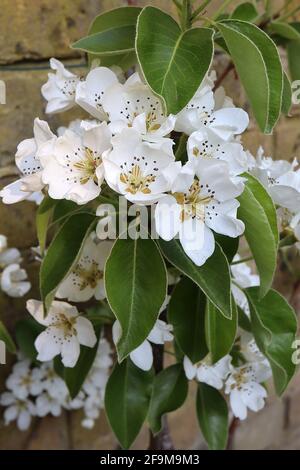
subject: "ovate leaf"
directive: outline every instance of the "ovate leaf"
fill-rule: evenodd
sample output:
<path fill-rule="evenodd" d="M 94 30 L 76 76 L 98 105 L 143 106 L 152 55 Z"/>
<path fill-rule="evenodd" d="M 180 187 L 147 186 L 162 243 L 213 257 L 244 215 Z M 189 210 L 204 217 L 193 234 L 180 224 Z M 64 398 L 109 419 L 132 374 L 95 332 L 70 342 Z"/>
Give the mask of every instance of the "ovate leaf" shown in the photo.
<path fill-rule="evenodd" d="M 167 283 L 165 263 L 154 241 L 150 239 L 118 239 L 115 243 L 106 264 L 105 271 L 105 283 L 107 298 L 111 308 L 121 324 L 122 335 L 117 345 L 119 360 L 123 360 L 126 356 L 146 339 L 154 325 L 166 296 Z"/>
<path fill-rule="evenodd" d="M 238 315 L 236 306 L 233 300 L 232 305 L 232 318 L 230 319 L 224 317 L 220 312 L 212 303 L 208 301 L 206 307 L 205 323 L 206 341 L 213 363 L 215 363 L 230 352 L 235 340 L 238 323 Z"/>
<path fill-rule="evenodd" d="M 292 104 L 292 90 L 290 81 L 285 72 L 284 75 L 284 85 L 282 101 L 282 113 L 288 116 L 289 115 Z"/>
<path fill-rule="evenodd" d="M 291 78 L 293 81 L 300 80 L 300 40 L 296 40 L 298 41 L 290 41 L 287 46 L 288 58 L 289 67 Z"/>
<path fill-rule="evenodd" d="M 297 330 L 297 320 L 293 309 L 283 297 L 276 291 L 270 290 L 263 299 L 259 299 L 259 291 L 257 287 L 252 287 L 245 290 L 249 301 L 251 316 L 252 329 L 257 345 L 264 355 L 269 359 L 272 369 L 275 388 L 278 395 L 283 393 L 295 372 L 296 366 L 292 361 L 293 344 Z"/>
<path fill-rule="evenodd" d="M 95 222 L 95 216 L 87 213 L 79 213 L 71 216 L 62 226 L 51 243 L 48 249 L 40 270 L 40 284 L 41 296 L 47 309 L 48 309 L 55 295 L 57 288 L 70 271 L 77 260 L 86 239 L 93 229 Z"/>
<path fill-rule="evenodd" d="M 231 20 L 225 20 L 217 25 L 229 49 L 233 61 L 244 87 L 253 109 L 254 114 L 261 130 L 265 133 L 271 133 L 281 113 L 281 105 L 283 89 L 283 71 L 277 47 L 267 34 L 255 25 L 245 21 Z"/>
<path fill-rule="evenodd" d="M 270 24 L 269 29 L 273 32 L 284 38 L 291 40 L 300 40 L 300 31 L 298 30 L 291 24 L 286 23 L 278 21 L 275 21 Z"/>
<path fill-rule="evenodd" d="M 250 175 L 244 174 L 247 179 L 244 191 L 238 199 L 240 203 L 240 207 L 238 210 L 238 218 L 242 220 L 245 224 L 245 236 L 252 252 L 260 277 L 260 290 L 261 296 L 265 295 L 271 286 L 276 265 L 277 259 L 278 231 L 275 207 L 271 198 L 265 189 L 257 179 Z"/>
<path fill-rule="evenodd" d="M 156 434 L 162 429 L 162 417 L 164 414 L 175 410 L 182 406 L 186 398 L 188 390 L 188 383 L 183 368 L 181 364 L 175 364 L 161 371 L 159 374 L 154 377 L 153 388 L 148 416 L 149 425 L 153 433 Z"/>
<path fill-rule="evenodd" d="M 168 113 L 177 114 L 191 99 L 200 85 L 210 67 L 213 55 L 213 40 L 214 30 L 206 28 L 195 28 L 182 32 L 179 26 L 171 16 L 156 8 L 149 6 L 143 9 L 138 19 L 137 27 L 136 48 L 138 59 L 147 82 L 153 91 L 163 99 Z"/>
<path fill-rule="evenodd" d="M 228 433 L 228 410 L 226 401 L 218 390 L 203 383 L 199 383 L 198 387 L 196 404 L 197 414 L 199 425 L 203 435 L 208 445 L 210 450 L 222 450 L 226 448 Z"/>
<path fill-rule="evenodd" d="M 231 16 L 231 19 L 240 20 L 251 22 L 255 20 L 258 16 L 259 15 L 257 10 L 253 4 L 249 2 L 245 2 L 237 6 L 233 12 Z"/>
<path fill-rule="evenodd" d="M 205 295 L 199 287 L 187 277 L 184 277 L 176 286 L 174 290 L 169 304 L 168 315 L 169 322 L 173 325 L 175 338 L 183 353 L 188 356 L 193 364 L 201 360 L 207 355 L 208 351 L 205 338 L 205 317 L 206 299 Z"/>
<path fill-rule="evenodd" d="M 10 353 L 15 354 L 16 352 L 16 347 L 14 342 L 6 327 L 3 323 L 4 322 L 0 321 L 0 341 L 2 341 L 4 342 L 7 349 Z"/>
<path fill-rule="evenodd" d="M 106 386 L 105 395 L 105 408 L 108 419 L 112 429 L 122 447 L 128 449 L 134 441 L 138 434 L 146 418 L 148 412 L 152 388 L 153 376 L 153 371 L 145 372 L 135 366 L 130 359 L 127 359 L 120 364 L 116 364 Z"/>
<path fill-rule="evenodd" d="M 18 346 L 18 349 L 22 352 L 24 356 L 32 361 L 35 361 L 37 356 L 37 352 L 34 345 L 37 336 L 45 329 L 33 319 L 29 318 L 27 319 L 23 319 L 17 322 L 15 330 L 16 341 Z"/>
<path fill-rule="evenodd" d="M 47 236 L 48 226 L 52 217 L 55 206 L 57 204 L 57 200 L 52 199 L 47 195 L 43 200 L 38 208 L 36 217 L 36 221 L 37 235 L 40 248 L 42 254 L 43 254 L 46 246 L 46 242 Z"/>
<path fill-rule="evenodd" d="M 195 265 L 192 261 L 185 253 L 179 241 L 175 239 L 167 242 L 159 238 L 158 243 L 164 255 L 170 263 L 196 283 L 209 299 L 221 312 L 226 317 L 231 318 L 231 281 L 229 265 L 227 259 L 222 250 L 217 244 L 213 254 L 206 262 L 203 266 L 199 267 Z"/>

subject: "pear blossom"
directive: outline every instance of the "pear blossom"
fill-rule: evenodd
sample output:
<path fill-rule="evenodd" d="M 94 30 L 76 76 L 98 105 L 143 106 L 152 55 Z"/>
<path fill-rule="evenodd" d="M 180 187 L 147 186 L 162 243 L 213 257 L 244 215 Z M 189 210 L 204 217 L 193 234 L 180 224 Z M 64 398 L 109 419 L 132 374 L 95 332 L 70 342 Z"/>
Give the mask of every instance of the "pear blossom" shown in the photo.
<path fill-rule="evenodd" d="M 5 241 L 5 245 L 3 241 L 2 249 L 0 251 L 0 271 L 4 269 L 7 266 L 11 264 L 19 264 L 22 260 L 20 251 L 16 248 L 7 248 L 7 241 Z"/>
<path fill-rule="evenodd" d="M 107 241 L 98 241 L 94 233 L 92 233 L 85 242 L 80 258 L 70 273 L 60 286 L 56 294 L 56 298 L 65 298 L 69 301 L 78 302 L 84 302 L 90 299 L 94 296 L 97 300 L 101 300 L 106 297 L 104 285 L 104 278 L 103 273 L 105 264 L 112 247 L 113 242 Z"/>
<path fill-rule="evenodd" d="M 15 158 L 16 164 L 21 174 L 21 178 L 3 188 L 0 192 L 0 196 L 5 204 L 11 204 L 26 200 L 32 200 L 39 202 L 41 198 L 40 191 L 43 189 L 44 185 L 41 178 L 42 170 L 42 166 L 38 156 L 37 155 L 38 150 L 44 143 L 52 140 L 55 136 L 50 129 L 48 123 L 37 118 L 34 121 L 33 133 L 34 137 L 29 139 L 23 140 L 18 146 Z M 50 155 L 46 155 L 44 160 L 50 158 Z"/>
<path fill-rule="evenodd" d="M 102 184 L 104 177 L 104 169 L 102 163 L 102 156 L 104 151 L 110 149 L 110 143 L 111 135 L 106 123 L 96 124 L 89 122 L 81 121 L 82 135 L 79 135 L 70 130 L 66 130 L 64 134 L 53 141 L 47 143 L 40 148 L 39 155 L 41 161 L 44 167 L 42 175 L 43 183 L 48 185 L 48 191 L 50 196 L 54 199 L 64 199 L 71 200 L 80 205 L 85 204 L 94 199 L 100 194 Z M 51 160 L 47 157 L 51 155 Z"/>
<path fill-rule="evenodd" d="M 269 363 L 265 356 L 261 353 L 253 336 L 251 333 L 245 331 L 241 331 L 240 337 L 238 339 L 237 343 L 239 350 L 242 354 L 247 363 L 254 362 L 263 362 L 269 367 L 270 367 Z"/>
<path fill-rule="evenodd" d="M 147 371 L 151 369 L 153 362 L 153 355 L 152 348 L 150 343 L 159 344 L 163 344 L 166 342 L 173 340 L 173 336 L 172 331 L 173 327 L 162 320 L 158 319 L 155 324 L 153 328 L 145 341 L 139 346 L 130 353 L 130 358 L 135 365 L 142 370 Z M 118 320 L 116 320 L 113 326 L 113 340 L 116 345 L 120 338 L 122 333 L 121 326 Z"/>
<path fill-rule="evenodd" d="M 42 381 L 43 391 L 46 391 L 48 395 L 54 399 L 60 399 L 63 403 L 66 398 L 68 394 L 68 390 L 66 385 L 63 379 L 56 374 L 55 370 L 52 362 L 44 362 L 40 365 L 40 369 L 42 376 Z"/>
<path fill-rule="evenodd" d="M 76 88 L 80 81 L 80 77 L 68 71 L 60 61 L 54 58 L 50 58 L 50 68 L 56 72 L 54 73 L 48 73 L 48 81 L 42 86 L 41 90 L 43 97 L 47 100 L 46 113 L 51 114 L 62 112 L 72 108 L 75 104 L 75 98 Z"/>
<path fill-rule="evenodd" d="M 154 95 L 146 84 L 142 82 L 137 72 L 129 77 L 125 84 L 116 83 L 104 93 L 103 100 L 103 106 L 109 117 L 111 130 L 113 134 L 119 133 L 123 129 L 128 127 L 134 129 L 142 135 L 144 139 L 151 141 L 156 141 L 168 135 L 174 128 L 176 118 L 171 114 L 167 116 L 164 112 L 162 104 L 157 96 Z"/>
<path fill-rule="evenodd" d="M 244 263 L 232 264 L 231 266 L 231 270 L 233 282 L 231 288 L 236 304 L 250 317 L 250 312 L 248 300 L 246 295 L 242 289 L 254 286 L 260 286 L 260 280 L 258 274 L 253 274 L 251 268 L 247 263 L 243 262 Z M 240 261 L 241 257 L 237 253 L 233 260 L 235 262 Z"/>
<path fill-rule="evenodd" d="M 189 160 L 193 161 L 204 158 L 206 159 L 213 158 L 219 160 L 226 161 L 228 164 L 230 174 L 234 176 L 238 175 L 248 170 L 248 157 L 241 144 L 237 142 L 225 142 L 216 136 L 205 131 L 196 131 L 190 135 L 187 144 L 187 152 Z"/>
<path fill-rule="evenodd" d="M 219 96 L 217 102 L 211 87 L 205 79 L 197 91 L 194 96 L 183 110 L 179 112 L 176 118 L 175 130 L 179 132 L 183 132 L 189 135 L 196 131 L 205 131 L 216 136 L 225 141 L 229 141 L 236 135 L 243 133 L 248 126 L 249 122 L 248 114 L 243 109 L 233 107 L 228 107 L 228 103 L 224 96 L 223 101 L 223 108 Z"/>
<path fill-rule="evenodd" d="M 225 388 L 225 393 L 229 395 L 231 408 L 234 416 L 242 420 L 246 419 L 247 415 L 247 408 L 255 412 L 261 410 L 264 406 L 267 395 L 267 390 L 260 384 L 271 378 L 271 370 L 269 365 L 264 362 L 260 361 L 256 362 L 247 363 L 241 367 L 233 368 L 226 381 Z"/>
<path fill-rule="evenodd" d="M 127 199 L 133 203 L 145 205 L 154 203 L 162 197 L 164 192 L 168 190 L 169 186 L 167 177 L 163 175 L 162 171 L 168 168 L 169 165 L 174 162 L 174 156 L 172 148 L 174 142 L 170 139 L 163 139 L 154 143 L 144 142 L 138 132 L 133 129 L 124 129 L 121 133 L 112 138 L 112 150 L 106 153 L 103 157 L 103 161 L 106 181 L 113 190 L 121 194 Z"/>
<path fill-rule="evenodd" d="M 31 288 L 31 283 L 27 279 L 27 274 L 25 270 L 21 268 L 19 264 L 10 264 L 4 268 L 2 273 L 0 276 L 0 284 L 2 291 L 6 293 L 8 296 L 16 298 L 22 297 L 28 293 Z"/>
<path fill-rule="evenodd" d="M 107 121 L 108 117 L 103 108 L 103 101 L 105 92 L 114 85 L 119 83 L 117 76 L 113 71 L 106 67 L 96 67 L 87 74 L 86 78 L 77 84 L 75 102 L 93 116 L 101 121 Z"/>
<path fill-rule="evenodd" d="M 179 234 L 179 240 L 185 252 L 197 266 L 201 266 L 213 254 L 215 247 L 214 235 L 212 231 L 232 237 L 237 237 L 243 233 L 245 224 L 237 218 L 237 210 L 240 203 L 235 199 L 243 192 L 243 184 L 239 181 L 236 185 L 231 181 L 228 166 L 225 162 L 209 159 L 203 159 L 196 162 L 189 162 L 181 168 L 175 164 L 173 169 L 168 171 L 169 175 L 173 174 L 170 194 L 161 199 L 158 203 L 155 212 L 156 231 L 162 239 L 169 241 Z"/>
<path fill-rule="evenodd" d="M 38 396 L 35 403 L 36 411 L 36 415 L 39 417 L 44 417 L 49 414 L 56 417 L 60 416 L 61 412 L 62 406 L 61 400 L 59 398 L 55 398 L 47 392 L 44 392 Z"/>
<path fill-rule="evenodd" d="M 26 399 L 30 395 L 36 396 L 41 392 L 43 388 L 42 381 L 42 372 L 37 368 L 31 369 L 30 364 L 31 366 L 30 360 L 24 359 L 13 366 L 12 372 L 6 381 L 6 387 L 18 398 L 22 400 Z"/>
<path fill-rule="evenodd" d="M 20 399 L 16 397 L 13 393 L 9 392 L 4 392 L 0 398 L 0 405 L 7 407 L 3 414 L 5 425 L 7 425 L 16 420 L 19 430 L 24 431 L 28 429 L 31 423 L 32 416 L 36 416 L 36 409 L 34 404 L 31 400 L 27 399 Z"/>
<path fill-rule="evenodd" d="M 46 327 L 44 331 L 35 339 L 35 347 L 38 352 L 37 359 L 41 361 L 49 361 L 61 353 L 62 359 L 62 363 L 67 367 L 74 367 L 79 357 L 80 351 L 80 345 L 91 347 L 95 346 L 97 339 L 91 322 L 86 318 L 80 315 L 77 309 L 66 302 L 54 301 L 51 306 L 47 315 L 44 315 L 43 303 L 35 300 L 29 300 L 26 305 L 28 310 L 38 323 Z"/>
<path fill-rule="evenodd" d="M 189 381 L 195 379 L 199 382 L 205 383 L 219 390 L 222 389 L 224 381 L 227 377 L 230 371 L 231 357 L 230 355 L 226 355 L 216 363 L 212 365 L 210 355 L 208 355 L 202 360 L 195 364 L 194 365 L 186 355 L 184 358 L 183 365 L 186 376 Z"/>

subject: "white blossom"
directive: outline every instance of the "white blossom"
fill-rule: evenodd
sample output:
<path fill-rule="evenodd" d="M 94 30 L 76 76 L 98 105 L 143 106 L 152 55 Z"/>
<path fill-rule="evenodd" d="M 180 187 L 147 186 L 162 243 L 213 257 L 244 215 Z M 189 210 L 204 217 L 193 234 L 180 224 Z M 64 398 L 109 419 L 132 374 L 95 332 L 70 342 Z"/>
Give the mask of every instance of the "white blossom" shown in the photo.
<path fill-rule="evenodd" d="M 227 355 L 214 364 L 211 363 L 210 354 L 203 359 L 194 365 L 186 355 L 183 362 L 186 377 L 190 380 L 196 379 L 199 382 L 205 383 L 219 390 L 222 389 L 225 380 L 230 372 L 231 356 Z"/>
<path fill-rule="evenodd" d="M 110 149 L 110 141 L 111 135 L 106 123 L 96 124 L 87 121 L 82 121 L 81 125 L 82 129 L 82 135 L 79 135 L 70 130 L 66 130 L 64 134 L 48 144 L 47 143 L 40 148 L 39 155 L 41 161 L 44 167 L 42 175 L 43 183 L 48 185 L 48 191 L 50 196 L 54 199 L 64 199 L 71 200 L 79 204 L 84 204 L 96 198 L 100 193 L 102 184 L 104 177 L 104 170 L 102 162 L 102 156 L 104 151 Z M 51 159 L 47 158 L 50 153 Z"/>
<path fill-rule="evenodd" d="M 161 320 L 157 320 L 153 328 L 145 341 L 130 353 L 130 358 L 135 365 L 142 370 L 147 371 L 151 369 L 153 362 L 153 355 L 152 348 L 150 343 L 159 344 L 163 344 L 166 342 L 173 340 L 173 336 L 172 331 L 173 327 L 165 322 Z M 118 320 L 116 320 L 113 326 L 113 340 L 116 345 L 121 337 L 122 331 L 121 326 Z"/>
<path fill-rule="evenodd" d="M 72 306 L 66 302 L 54 301 L 51 306 L 46 316 L 44 314 L 43 303 L 35 300 L 29 300 L 27 303 L 27 309 L 38 323 L 46 327 L 44 331 L 35 339 L 35 347 L 38 352 L 37 359 L 41 361 L 49 361 L 61 353 L 62 359 L 62 363 L 67 367 L 74 367 L 79 357 L 80 351 L 80 345 L 91 347 L 95 346 L 97 339 L 91 322 L 86 318 L 80 315 L 76 307 Z"/>
<path fill-rule="evenodd" d="M 28 293 L 31 288 L 31 283 L 27 279 L 27 274 L 25 270 L 21 268 L 19 264 L 11 264 L 8 266 L 6 266 L 0 276 L 0 283 L 2 291 L 6 293 L 8 296 L 16 298 L 22 297 Z"/>
<path fill-rule="evenodd" d="M 18 398 L 22 400 L 27 398 L 30 394 L 36 396 L 41 392 L 43 388 L 42 381 L 42 372 L 37 368 L 31 369 L 29 360 L 25 359 L 14 365 L 12 372 L 6 381 L 6 387 Z"/>
<path fill-rule="evenodd" d="M 125 128 L 132 128 L 142 135 L 144 139 L 151 141 L 156 141 L 166 136 L 174 129 L 175 121 L 175 116 L 171 115 L 167 116 L 164 112 L 162 104 L 157 96 L 154 95 L 146 84 L 142 82 L 138 73 L 134 73 L 124 84 L 117 83 L 107 90 L 103 98 L 103 106 L 109 117 L 111 130 L 115 134 L 120 132 Z"/>
<path fill-rule="evenodd" d="M 103 158 L 103 162 L 105 170 L 105 178 L 110 187 L 117 192 L 123 195 L 131 202 L 144 205 L 153 203 L 160 199 L 165 191 L 169 189 L 168 179 L 161 173 L 165 169 L 174 161 L 174 157 L 172 147 L 173 141 L 169 139 L 163 139 L 154 143 L 144 142 L 138 132 L 133 129 L 125 129 L 112 139 L 113 149 L 105 154 Z"/>
<path fill-rule="evenodd" d="M 241 290 L 253 286 L 259 286 L 260 284 L 259 276 L 257 274 L 253 274 L 250 267 L 246 262 L 231 265 L 231 270 L 233 282 L 231 288 L 236 304 L 250 317 L 250 312 L 249 305 L 246 294 Z M 236 262 L 241 260 L 241 256 L 237 254 L 232 261 Z"/>
<path fill-rule="evenodd" d="M 41 90 L 43 97 L 47 100 L 46 113 L 52 114 L 68 110 L 75 105 L 75 98 L 76 88 L 81 79 L 78 76 L 68 71 L 60 61 L 54 58 L 50 58 L 50 68 L 56 72 L 54 73 L 48 73 L 48 81 L 42 86 Z"/>
<path fill-rule="evenodd" d="M 235 184 L 231 181 L 227 163 L 212 159 L 203 159 L 196 162 L 189 162 L 181 168 L 175 164 L 173 170 L 168 172 L 169 176 L 173 174 L 173 181 L 171 185 L 171 193 L 158 202 L 155 212 L 156 231 L 166 241 L 172 240 L 178 233 L 180 242 L 185 252 L 193 261 L 196 265 L 201 266 L 213 254 L 215 247 L 214 235 L 212 231 L 232 237 L 237 237 L 243 233 L 245 224 L 237 218 L 237 210 L 240 204 L 235 198 L 239 196 L 243 190 L 243 184 L 239 182 Z"/>
<path fill-rule="evenodd" d="M 252 362 L 236 368 L 233 368 L 225 384 L 225 393 L 229 395 L 231 408 L 234 416 L 242 420 L 246 419 L 247 415 L 247 409 L 257 412 L 263 408 L 265 403 L 265 399 L 267 396 L 267 390 L 260 384 L 269 379 L 271 375 L 271 370 L 268 364 L 264 362 Z"/>
<path fill-rule="evenodd" d="M 55 398 L 47 392 L 44 392 L 38 396 L 35 403 L 36 411 L 36 415 L 39 417 L 44 417 L 49 414 L 56 417 L 60 415 L 61 414 L 62 404 L 61 400 L 59 398 Z"/>
<path fill-rule="evenodd" d="M 42 167 L 41 162 L 38 156 L 38 151 L 41 146 L 48 141 L 52 141 L 55 137 L 46 122 L 36 118 L 34 121 L 33 133 L 34 137 L 29 139 L 23 140 L 18 146 L 15 158 L 16 164 L 21 174 L 21 178 L 3 188 L 0 192 L 0 196 L 5 204 L 11 204 L 26 200 L 33 200 L 39 203 L 42 197 L 40 193 L 44 186 L 41 178 L 42 172 Z M 49 153 L 44 159 L 45 161 L 50 157 Z"/>
<path fill-rule="evenodd" d="M 36 410 L 34 405 L 31 400 L 27 399 L 20 399 L 16 397 L 13 393 L 5 392 L 1 395 L 0 402 L 1 405 L 7 407 L 4 412 L 4 418 L 5 426 L 16 420 L 17 422 L 17 426 L 22 432 L 28 429 L 31 423 L 31 418 L 36 415 Z"/>
<path fill-rule="evenodd" d="M 60 286 L 56 294 L 56 298 L 65 298 L 69 301 L 78 302 L 84 302 L 90 299 L 94 296 L 97 300 L 103 300 L 106 296 L 104 284 L 104 277 L 103 273 L 105 264 L 112 247 L 112 242 L 108 241 L 98 241 L 93 232 L 85 242 L 80 258 L 70 273 Z"/>

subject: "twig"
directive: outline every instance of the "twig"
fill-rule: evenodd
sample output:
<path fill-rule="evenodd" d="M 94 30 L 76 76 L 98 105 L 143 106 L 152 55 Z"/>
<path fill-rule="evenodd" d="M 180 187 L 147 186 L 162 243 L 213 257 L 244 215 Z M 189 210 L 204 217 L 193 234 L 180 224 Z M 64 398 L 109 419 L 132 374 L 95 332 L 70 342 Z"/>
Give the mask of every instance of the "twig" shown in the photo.
<path fill-rule="evenodd" d="M 223 72 L 218 78 L 215 83 L 213 91 L 214 91 L 220 86 L 223 81 L 227 76 L 234 68 L 234 65 L 231 61 Z"/>
<path fill-rule="evenodd" d="M 228 440 L 226 450 L 232 450 L 233 448 L 235 434 L 236 430 L 239 425 L 239 421 L 240 422 L 238 418 L 234 417 L 231 422 L 230 427 L 229 425 Z"/>

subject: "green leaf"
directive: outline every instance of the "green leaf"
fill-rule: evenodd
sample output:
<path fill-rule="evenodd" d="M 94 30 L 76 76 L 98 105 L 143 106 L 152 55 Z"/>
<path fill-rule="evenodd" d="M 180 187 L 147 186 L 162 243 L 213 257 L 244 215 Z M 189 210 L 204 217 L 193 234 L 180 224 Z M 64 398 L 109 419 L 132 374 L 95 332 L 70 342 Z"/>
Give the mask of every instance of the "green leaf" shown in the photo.
<path fill-rule="evenodd" d="M 135 240 L 129 239 L 118 239 L 115 243 L 105 266 L 105 286 L 109 305 L 119 321 L 122 329 L 122 335 L 117 345 L 118 357 L 121 362 L 126 356 L 146 339 L 154 325 L 166 296 L 167 286 L 166 268 L 162 257 L 154 241 L 150 239 L 140 239 Z"/>
<path fill-rule="evenodd" d="M 289 115 L 292 104 L 292 90 L 290 81 L 285 72 L 284 75 L 284 85 L 282 101 L 282 113 L 288 116 Z"/>
<path fill-rule="evenodd" d="M 215 363 L 230 352 L 235 340 L 238 324 L 238 315 L 236 306 L 234 301 L 232 301 L 232 318 L 230 319 L 224 317 L 220 312 L 212 303 L 208 301 L 206 307 L 205 322 L 206 340 L 211 356 L 213 364 Z"/>
<path fill-rule="evenodd" d="M 99 303 L 99 301 L 97 304 L 91 307 L 86 310 L 86 316 L 93 324 L 95 326 L 106 324 L 111 324 L 115 321 L 115 317 L 108 305 L 103 302 Z"/>
<path fill-rule="evenodd" d="M 289 67 L 291 78 L 293 81 L 300 80 L 300 41 L 290 41 L 288 44 L 287 48 Z"/>
<path fill-rule="evenodd" d="M 163 99 L 167 112 L 176 114 L 186 106 L 197 90 L 205 76 L 211 64 L 213 56 L 213 40 L 214 30 L 206 28 L 195 28 L 182 32 L 179 26 L 171 16 L 152 6 L 149 6 L 143 9 L 138 19 L 137 27 L 136 48 L 138 59 L 147 82 L 153 91 Z"/>
<path fill-rule="evenodd" d="M 291 40 L 300 40 L 300 32 L 291 24 L 286 23 L 278 21 L 274 21 L 269 25 L 269 29 L 273 32 L 284 38 Z"/>
<path fill-rule="evenodd" d="M 252 3 L 248 2 L 246 2 L 237 6 L 233 12 L 231 16 L 231 19 L 240 20 L 251 22 L 255 20 L 258 16 L 259 14 L 255 7 Z"/>
<path fill-rule="evenodd" d="M 247 180 L 244 191 L 238 199 L 240 203 L 238 211 L 238 218 L 242 220 L 245 224 L 245 236 L 255 260 L 260 277 L 260 293 L 262 297 L 267 293 L 272 283 L 274 273 L 277 261 L 278 232 L 276 215 L 276 211 L 272 199 L 259 181 L 249 174 L 242 174 Z"/>
<path fill-rule="evenodd" d="M 98 15 L 91 24 L 88 34 L 89 36 L 98 33 L 104 32 L 111 29 L 116 29 L 125 26 L 136 26 L 137 18 L 142 9 L 138 7 L 121 7 Z M 133 51 L 113 56 L 94 54 L 89 54 L 90 63 L 95 58 L 100 59 L 100 65 L 108 67 L 116 64 L 124 70 L 127 70 L 136 63 L 137 59 L 136 58 L 135 49 Z M 133 50 L 135 39 L 133 36 Z"/>
<path fill-rule="evenodd" d="M 249 301 L 251 316 L 252 330 L 257 344 L 262 353 L 269 359 L 272 369 L 275 388 L 278 395 L 282 395 L 295 372 L 296 366 L 292 361 L 292 347 L 297 331 L 297 319 L 294 311 L 285 299 L 276 291 L 270 290 L 263 299 L 259 299 L 259 292 L 257 287 L 252 287 L 245 290 L 247 296 Z"/>
<path fill-rule="evenodd" d="M 16 352 L 16 347 L 14 342 L 6 327 L 5 326 L 1 320 L 0 323 L 0 341 L 2 341 L 4 342 L 7 349 L 10 353 L 15 354 Z"/>
<path fill-rule="evenodd" d="M 41 296 L 47 310 L 52 302 L 58 287 L 71 270 L 78 258 L 85 241 L 91 232 L 94 226 L 96 220 L 94 215 L 86 213 L 79 213 L 71 216 L 62 226 L 51 243 L 48 249 L 40 270 L 40 284 Z"/>
<path fill-rule="evenodd" d="M 188 278 L 184 277 L 175 287 L 169 304 L 168 315 L 169 322 L 173 325 L 175 338 L 182 351 L 187 355 L 193 364 L 201 360 L 207 355 L 208 351 L 205 338 L 205 314 L 206 298 L 204 294 L 198 286 Z"/>
<path fill-rule="evenodd" d="M 197 415 L 200 428 L 210 450 L 222 450 L 226 448 L 228 433 L 228 410 L 226 401 L 218 390 L 203 383 L 199 383 L 198 387 L 196 403 Z"/>
<path fill-rule="evenodd" d="M 238 250 L 239 244 L 239 237 L 234 238 L 219 234 L 214 234 L 215 239 L 222 249 L 227 258 L 229 263 L 231 263 Z"/>
<path fill-rule="evenodd" d="M 244 331 L 251 332 L 251 324 L 250 320 L 244 311 L 238 306 L 237 305 L 238 315 L 238 324 Z"/>
<path fill-rule="evenodd" d="M 108 381 L 105 392 L 105 408 L 108 419 L 112 429 L 122 447 L 127 449 L 131 446 L 138 434 L 146 418 L 148 412 L 151 395 L 153 379 L 153 371 L 145 372 L 138 368 L 132 363 L 130 359 L 126 359 L 120 364 L 116 363 L 112 373 Z"/>
<path fill-rule="evenodd" d="M 277 122 L 281 112 L 281 105 L 283 89 L 283 72 L 279 54 L 276 46 L 266 33 L 253 24 L 244 21 L 232 20 L 225 20 L 217 25 L 227 45 L 238 73 L 245 89 L 248 97 L 253 109 L 254 115 L 258 123 L 261 130 L 265 133 L 272 133 L 273 128 Z"/>
<path fill-rule="evenodd" d="M 16 343 L 17 341 L 18 348 L 24 355 L 27 358 L 35 362 L 37 356 L 37 352 L 35 348 L 34 343 L 37 337 L 44 329 L 42 326 L 33 319 L 29 318 L 30 319 L 23 319 L 17 322 L 15 329 Z"/>
<path fill-rule="evenodd" d="M 71 398 L 73 399 L 77 396 L 80 391 L 85 380 L 93 364 L 97 353 L 99 340 L 101 332 L 101 327 L 97 326 L 95 330 L 97 338 L 97 344 L 92 348 L 85 346 L 80 345 L 80 355 L 78 360 L 76 364 L 73 368 L 64 367 L 62 363 L 56 366 L 59 370 L 59 374 L 65 382 L 68 388 Z M 61 362 L 60 357 L 57 361 Z"/>
<path fill-rule="evenodd" d="M 158 242 L 163 254 L 170 263 L 196 283 L 208 298 L 222 313 L 226 317 L 231 318 L 231 285 L 230 268 L 227 259 L 218 243 L 213 254 L 206 262 L 203 266 L 199 267 L 195 265 L 192 261 L 185 253 L 179 241 L 175 239 L 167 242 L 159 238 Z"/>
<path fill-rule="evenodd" d="M 188 389 L 188 383 L 183 369 L 182 364 L 175 364 L 163 370 L 154 377 L 153 388 L 148 416 L 149 425 L 153 433 L 156 434 L 160 432 L 162 427 L 162 419 L 163 415 L 172 411 L 176 410 L 181 407 L 187 397 Z"/>
<path fill-rule="evenodd" d="M 47 195 L 43 200 L 38 208 L 36 218 L 37 236 L 42 255 L 44 253 L 46 246 L 47 233 L 50 220 L 51 220 L 55 207 L 57 203 L 57 200 L 52 199 Z"/>
<path fill-rule="evenodd" d="M 73 44 L 71 48 L 83 50 L 90 53 L 96 54 L 103 58 L 109 55 L 119 55 L 115 59 L 115 63 L 119 63 L 119 59 L 123 59 L 126 54 L 134 52 L 135 48 L 135 38 L 137 18 L 142 8 L 134 7 L 122 7 L 106 12 L 96 17 L 91 26 L 89 31 L 89 35 L 81 39 Z M 101 65 L 104 65 L 102 60 Z"/>

